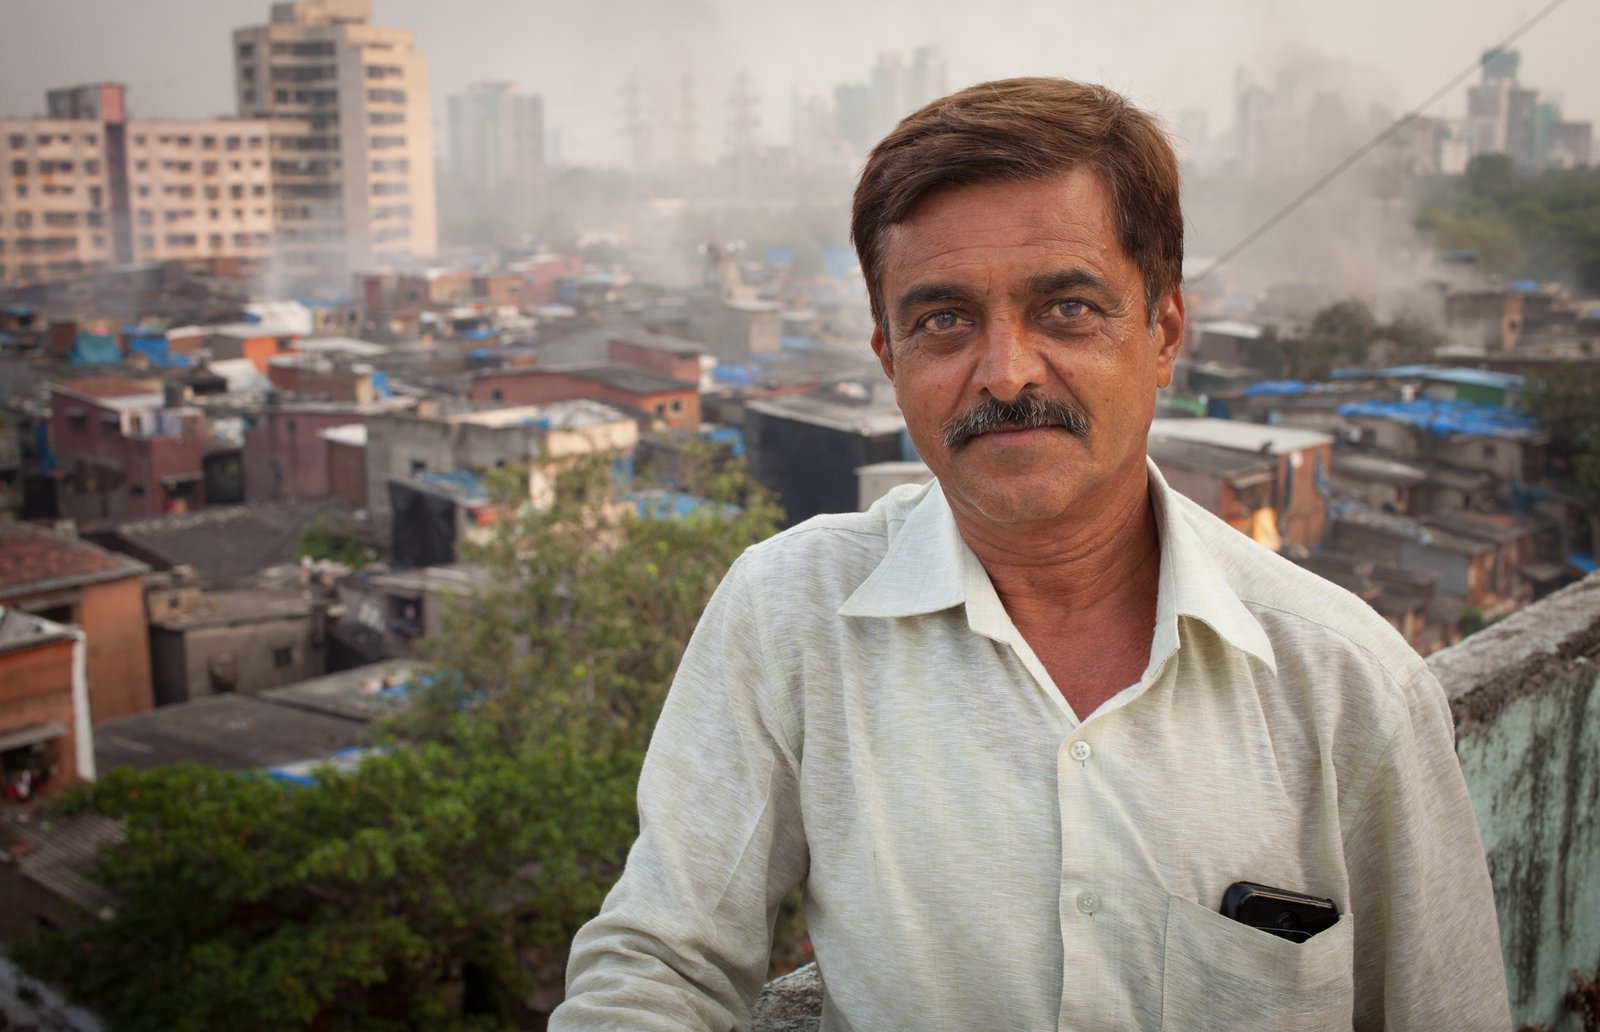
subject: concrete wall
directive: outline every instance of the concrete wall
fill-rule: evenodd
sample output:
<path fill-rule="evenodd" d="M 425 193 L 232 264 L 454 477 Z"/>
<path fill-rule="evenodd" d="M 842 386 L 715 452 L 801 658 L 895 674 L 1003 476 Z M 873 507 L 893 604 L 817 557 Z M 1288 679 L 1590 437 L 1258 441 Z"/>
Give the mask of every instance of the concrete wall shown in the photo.
<path fill-rule="evenodd" d="M 93 723 L 144 713 L 154 707 L 144 591 L 139 576 L 130 576 L 124 579 L 85 586 L 75 619 L 84 629 L 87 639 L 87 674 Z"/>
<path fill-rule="evenodd" d="M 1429 662 L 1449 693 L 1457 720 L 1459 753 L 1483 837 L 1495 888 L 1514 1021 L 1577 1030 L 1578 1024 L 1564 1015 L 1562 1002 L 1574 968 L 1591 977 L 1600 961 L 1600 775 L 1600 574 L 1592 576 L 1435 655 Z"/>

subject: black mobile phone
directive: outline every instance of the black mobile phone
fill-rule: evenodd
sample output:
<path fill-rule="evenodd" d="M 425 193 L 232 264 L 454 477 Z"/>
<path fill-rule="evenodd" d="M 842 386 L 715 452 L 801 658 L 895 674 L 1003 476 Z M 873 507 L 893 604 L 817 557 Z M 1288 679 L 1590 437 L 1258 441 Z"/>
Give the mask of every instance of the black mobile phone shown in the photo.
<path fill-rule="evenodd" d="M 1250 882 L 1236 882 L 1225 891 L 1221 911 L 1224 916 L 1254 928 L 1301 943 L 1339 921 L 1339 914 L 1332 900 Z"/>

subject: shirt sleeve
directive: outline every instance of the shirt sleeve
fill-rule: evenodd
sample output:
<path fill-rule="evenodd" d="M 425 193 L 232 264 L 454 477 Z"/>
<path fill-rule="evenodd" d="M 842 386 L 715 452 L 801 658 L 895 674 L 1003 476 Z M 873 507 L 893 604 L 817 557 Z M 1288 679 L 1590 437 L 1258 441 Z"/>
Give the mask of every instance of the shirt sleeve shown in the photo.
<path fill-rule="evenodd" d="M 774 920 L 782 898 L 805 874 L 807 856 L 798 800 L 798 729 L 776 682 L 750 596 L 748 555 L 737 562 L 708 605 L 680 665 L 649 747 L 638 790 L 640 833 L 622 875 L 598 914 L 574 938 L 567 974 L 567 998 L 550 1019 L 552 1032 L 598 1029 L 749 1029 L 751 1003 L 765 982 Z"/>
<path fill-rule="evenodd" d="M 1365 796 L 1345 838 L 1356 939 L 1354 1028 L 1358 1029 L 1419 1030 L 1507 1030 L 1511 1024 L 1495 904 L 1480 836 L 1454 746 L 1453 727 L 1445 695 L 1432 673 L 1424 669 L 1403 688 L 1404 708 L 1368 780 Z"/>

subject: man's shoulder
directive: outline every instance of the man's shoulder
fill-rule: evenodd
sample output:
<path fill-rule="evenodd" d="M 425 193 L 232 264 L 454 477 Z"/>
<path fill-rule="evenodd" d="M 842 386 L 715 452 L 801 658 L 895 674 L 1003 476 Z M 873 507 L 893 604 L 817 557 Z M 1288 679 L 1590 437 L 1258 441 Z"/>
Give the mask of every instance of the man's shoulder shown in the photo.
<path fill-rule="evenodd" d="M 891 542 L 911 512 L 924 500 L 930 485 L 903 485 L 896 487 L 864 512 L 823 514 L 815 516 L 747 549 L 738 564 L 739 575 L 760 581 L 767 590 L 791 596 L 797 592 L 812 595 L 825 588 L 844 599 L 881 564 Z"/>
<path fill-rule="evenodd" d="M 1365 657 L 1384 668 L 1395 681 L 1405 683 L 1425 669 L 1425 663 L 1403 636 L 1367 603 L 1354 594 L 1255 542 L 1190 500 L 1179 496 L 1176 509 L 1193 531 L 1233 593 L 1262 626 L 1281 662 L 1300 660 L 1315 663 L 1322 650 L 1331 649 Z"/>

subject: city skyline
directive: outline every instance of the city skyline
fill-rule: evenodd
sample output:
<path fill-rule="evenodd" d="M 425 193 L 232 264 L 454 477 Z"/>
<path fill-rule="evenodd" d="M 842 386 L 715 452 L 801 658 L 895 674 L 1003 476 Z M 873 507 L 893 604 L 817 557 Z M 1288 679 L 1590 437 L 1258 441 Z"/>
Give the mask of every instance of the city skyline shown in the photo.
<path fill-rule="evenodd" d="M 1232 123 L 1232 88 L 1239 70 L 1264 78 L 1280 67 L 1295 67 L 1361 102 L 1381 103 L 1399 113 L 1419 103 L 1492 45 L 1546 6 L 1535 2 L 1450 4 L 1437 0 L 1401 8 L 1368 0 L 1334 11 L 1321 5 L 1243 0 L 1206 10 L 1158 11 L 1148 2 L 1072 11 L 1033 0 L 1009 3 L 1000 11 L 953 5 L 913 5 L 899 0 L 865 9 L 830 0 L 796 8 L 702 0 L 663 5 L 634 0 L 544 10 L 489 0 L 466 0 L 449 8 L 416 0 L 375 0 L 373 21 L 415 31 L 418 51 L 428 60 L 436 131 L 444 128 L 444 97 L 480 80 L 505 80 L 544 97 L 547 123 L 573 164 L 620 164 L 626 157 L 620 89 L 631 78 L 654 90 L 692 75 L 708 143 L 717 142 L 727 94 L 738 71 L 749 69 L 760 95 L 763 141 L 789 143 L 791 103 L 796 96 L 831 96 L 836 84 L 866 81 L 880 52 L 933 44 L 944 48 L 951 89 L 988 78 L 1018 74 L 1056 74 L 1102 82 L 1173 118 L 1189 108 L 1204 108 L 1213 134 Z M 271 0 L 225 0 L 196 7 L 158 0 L 132 8 L 97 0 L 10 6 L 0 23 L 31 45 L 0 71 L 0 115 L 41 114 L 45 89 L 101 80 L 124 82 L 134 117 L 206 117 L 232 112 L 231 32 L 269 19 Z M 1600 96 L 1584 42 L 1600 34 L 1600 6 L 1562 3 L 1518 42 L 1524 82 L 1561 101 L 1566 118 L 1600 120 Z M 1427 112 L 1452 117 L 1464 111 L 1465 84 Z M 145 33 L 171 47 L 126 44 Z M 175 69 L 172 52 L 188 59 Z"/>

